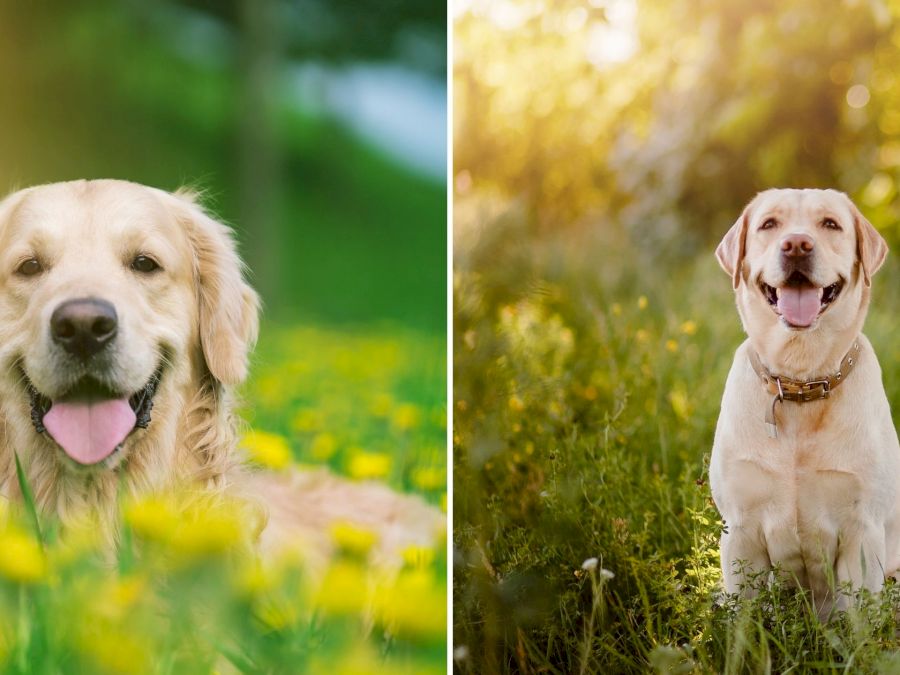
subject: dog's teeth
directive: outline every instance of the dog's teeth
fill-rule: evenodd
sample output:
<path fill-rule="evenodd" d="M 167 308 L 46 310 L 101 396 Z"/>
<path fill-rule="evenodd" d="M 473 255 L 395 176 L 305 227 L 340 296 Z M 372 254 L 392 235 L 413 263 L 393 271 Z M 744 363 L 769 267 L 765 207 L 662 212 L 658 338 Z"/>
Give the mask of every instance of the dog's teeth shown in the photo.
<path fill-rule="evenodd" d="M 779 287 L 775 287 L 775 294 L 776 298 L 780 298 L 781 288 Z"/>

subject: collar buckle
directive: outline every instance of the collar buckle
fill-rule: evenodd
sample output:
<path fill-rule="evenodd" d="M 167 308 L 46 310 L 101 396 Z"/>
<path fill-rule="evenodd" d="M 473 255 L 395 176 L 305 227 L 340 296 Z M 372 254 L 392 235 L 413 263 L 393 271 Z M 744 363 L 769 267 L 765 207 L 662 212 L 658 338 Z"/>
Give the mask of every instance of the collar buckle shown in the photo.
<path fill-rule="evenodd" d="M 820 380 L 816 380 L 804 383 L 802 386 L 806 394 L 811 394 L 814 388 L 821 385 L 821 394 L 820 399 L 825 399 L 829 398 L 831 388 L 829 379 L 822 379 Z"/>

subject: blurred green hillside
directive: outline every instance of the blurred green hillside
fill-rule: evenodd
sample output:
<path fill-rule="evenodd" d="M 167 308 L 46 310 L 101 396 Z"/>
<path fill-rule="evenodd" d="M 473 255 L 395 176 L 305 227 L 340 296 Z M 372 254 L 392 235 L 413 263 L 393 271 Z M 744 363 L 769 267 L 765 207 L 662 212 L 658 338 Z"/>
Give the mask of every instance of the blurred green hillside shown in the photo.
<path fill-rule="evenodd" d="M 446 322 L 446 200 L 443 182 L 408 169 L 365 142 L 327 115 L 311 111 L 291 85 L 289 67 L 309 62 L 337 68 L 360 59 L 380 59 L 435 76 L 434 70 L 388 48 L 409 32 L 445 41 L 442 16 L 415 10 L 414 3 L 399 3 L 396 16 L 375 42 L 368 24 L 358 25 L 351 7 L 286 2 L 150 3 L 105 1 L 20 3 L 0 1 L 0 130 L 0 186 L 4 191 L 29 184 L 87 177 L 118 177 L 173 190 L 186 182 L 206 190 L 208 207 L 237 228 L 257 286 L 262 289 L 269 318 L 337 323 L 397 322 L 432 332 L 442 332 Z"/>

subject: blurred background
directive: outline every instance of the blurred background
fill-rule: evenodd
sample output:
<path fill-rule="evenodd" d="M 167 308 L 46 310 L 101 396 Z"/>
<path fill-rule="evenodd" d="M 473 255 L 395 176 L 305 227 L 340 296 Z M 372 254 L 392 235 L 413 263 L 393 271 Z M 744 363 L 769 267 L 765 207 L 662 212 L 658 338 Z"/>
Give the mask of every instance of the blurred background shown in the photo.
<path fill-rule="evenodd" d="M 0 7 L 0 84 L 5 102 L 0 113 L 0 189 L 85 177 L 120 177 L 172 190 L 187 182 L 205 189 L 209 208 L 237 227 L 257 287 L 263 292 L 268 316 L 336 323 L 393 321 L 441 335 L 445 327 L 446 8 L 441 4 L 398 0 L 384 4 L 301 0 L 168 1 L 148 3 L 125 0 L 23 3 L 1 0 Z"/>
<path fill-rule="evenodd" d="M 728 280 L 714 260 L 714 247 L 756 192 L 771 187 L 832 187 L 848 192 L 895 250 L 878 276 L 866 331 L 878 350 L 894 411 L 900 404 L 900 353 L 895 339 L 900 228 L 900 4 L 879 0 L 762 0 L 455 0 L 453 6 L 454 282 L 454 497 L 456 664 L 462 672 L 672 672 L 787 669 L 841 661 L 819 631 L 799 638 L 817 646 L 802 655 L 758 620 L 759 634 L 738 634 L 710 598 L 719 577 L 716 544 L 721 525 L 711 504 L 705 470 L 727 368 L 743 337 Z"/>
<path fill-rule="evenodd" d="M 838 187 L 856 197 L 874 222 L 896 237 L 898 214 L 895 183 L 900 162 L 899 9 L 891 2 L 846 0 L 825 5 L 807 1 L 764 2 L 596 0 L 540 2 L 457 0 L 455 5 L 455 182 L 459 196 L 490 190 L 521 203 L 536 228 L 594 227 L 601 213 L 606 227 L 619 227 L 641 242 L 665 243 L 667 259 L 674 253 L 690 255 L 716 238 L 755 192 L 770 187 Z"/>

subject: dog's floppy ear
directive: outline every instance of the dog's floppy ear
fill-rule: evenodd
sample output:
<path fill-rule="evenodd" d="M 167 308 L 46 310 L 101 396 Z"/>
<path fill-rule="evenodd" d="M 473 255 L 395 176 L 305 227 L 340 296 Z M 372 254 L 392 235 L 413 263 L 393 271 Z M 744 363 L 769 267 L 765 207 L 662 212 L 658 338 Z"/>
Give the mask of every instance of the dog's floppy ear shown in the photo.
<path fill-rule="evenodd" d="M 23 188 L 25 189 L 15 190 L 3 197 L 0 197 L 0 227 L 4 226 L 6 222 L 10 217 L 19 207 L 25 198 L 34 188 Z"/>
<path fill-rule="evenodd" d="M 732 277 L 734 290 L 738 287 L 741 277 L 742 265 L 746 248 L 746 239 L 752 202 L 745 207 L 742 214 L 727 232 L 719 244 L 715 252 L 718 261 L 722 268 Z"/>
<path fill-rule="evenodd" d="M 889 249 L 884 238 L 861 212 L 852 201 L 848 198 L 854 219 L 857 241 L 857 255 L 862 268 L 864 281 L 866 286 L 871 286 L 871 278 L 883 264 Z"/>
<path fill-rule="evenodd" d="M 174 193 L 176 216 L 185 229 L 194 252 L 194 277 L 198 295 L 200 340 L 204 358 L 211 375 L 222 384 L 237 384 L 246 377 L 249 353 L 257 339 L 260 301 L 257 294 L 244 279 L 244 266 L 238 255 L 231 230 L 208 215 L 196 202 L 196 194 L 185 188 Z"/>

